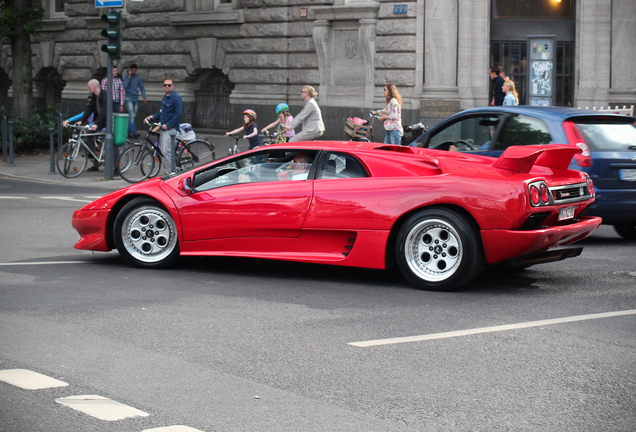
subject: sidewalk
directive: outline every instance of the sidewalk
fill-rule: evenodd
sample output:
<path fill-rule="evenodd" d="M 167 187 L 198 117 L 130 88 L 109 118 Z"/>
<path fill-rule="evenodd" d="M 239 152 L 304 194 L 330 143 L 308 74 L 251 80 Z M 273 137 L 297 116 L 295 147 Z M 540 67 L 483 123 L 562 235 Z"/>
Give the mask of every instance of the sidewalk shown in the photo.
<path fill-rule="evenodd" d="M 112 181 L 104 179 L 104 168 L 102 165 L 99 171 L 92 172 L 84 171 L 79 177 L 68 179 L 57 173 L 57 167 L 55 167 L 56 174 L 50 174 L 50 163 L 49 152 L 38 155 L 27 155 L 29 156 L 16 155 L 14 159 L 14 166 L 10 166 L 8 156 L 6 163 L 2 162 L 2 158 L 0 158 L 0 178 L 10 178 L 44 182 L 63 185 L 80 186 L 87 186 L 101 188 L 110 191 L 118 190 L 131 184 L 119 177 L 115 177 Z M 216 157 L 218 159 L 225 157 L 228 152 L 228 148 L 234 143 L 230 138 L 223 136 L 216 136 L 201 134 L 200 138 L 207 140 L 215 145 Z M 239 141 L 239 148 L 243 151 L 247 149 L 249 143 L 245 140 Z"/>

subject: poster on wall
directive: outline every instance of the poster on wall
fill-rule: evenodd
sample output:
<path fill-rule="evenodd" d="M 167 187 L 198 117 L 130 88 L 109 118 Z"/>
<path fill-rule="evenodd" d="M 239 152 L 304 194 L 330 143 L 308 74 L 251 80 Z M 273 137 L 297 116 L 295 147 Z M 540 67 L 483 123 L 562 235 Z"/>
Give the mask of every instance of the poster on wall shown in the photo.
<path fill-rule="evenodd" d="M 529 64 L 528 71 L 529 76 L 527 80 L 528 86 L 528 104 L 536 106 L 554 106 L 554 95 L 553 91 L 555 83 L 554 68 L 554 64 L 556 49 L 556 35 L 550 36 L 528 36 L 527 44 L 528 48 L 528 60 Z"/>

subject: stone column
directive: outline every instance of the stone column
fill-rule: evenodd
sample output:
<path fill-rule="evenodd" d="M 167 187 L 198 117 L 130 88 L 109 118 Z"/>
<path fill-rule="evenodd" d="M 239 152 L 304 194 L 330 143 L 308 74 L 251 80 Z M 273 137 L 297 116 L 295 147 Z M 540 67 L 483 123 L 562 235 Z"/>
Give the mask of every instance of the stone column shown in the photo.
<path fill-rule="evenodd" d="M 488 105 L 489 73 L 489 47 L 490 35 L 489 20 L 490 0 L 459 0 L 458 5 L 458 65 L 457 69 L 458 79 L 458 89 L 461 109 L 466 109 Z"/>
<path fill-rule="evenodd" d="M 362 52 L 364 59 L 364 64 L 365 106 L 369 107 L 373 105 L 374 89 L 374 73 L 375 69 L 374 64 L 375 48 L 376 32 L 377 20 L 371 19 L 367 19 L 365 20 L 360 20 L 359 37 L 359 42 L 362 48 Z"/>
<path fill-rule="evenodd" d="M 576 10 L 576 52 L 575 56 L 576 74 L 576 90 L 574 106 L 582 107 L 607 106 L 610 80 L 611 50 L 612 45 L 611 34 L 612 0 L 579 0 Z M 624 58 L 617 61 L 624 61 Z"/>
<path fill-rule="evenodd" d="M 612 9 L 611 39 L 612 43 L 611 56 L 611 87 L 608 98 L 608 103 L 631 106 L 636 104 L 636 46 L 634 42 L 636 38 L 636 3 L 632 0 L 612 0 Z"/>
<path fill-rule="evenodd" d="M 457 85 L 458 17 L 458 5 L 457 0 L 427 0 L 425 4 L 424 75 L 424 84 L 420 111 L 422 117 L 443 117 L 459 111 L 459 98 Z"/>
<path fill-rule="evenodd" d="M 316 20 L 314 23 L 313 33 L 312 34 L 318 60 L 320 80 L 320 87 L 318 91 L 323 101 L 328 100 L 328 79 L 329 75 L 328 64 L 328 47 L 330 27 L 329 21 L 325 20 Z"/>

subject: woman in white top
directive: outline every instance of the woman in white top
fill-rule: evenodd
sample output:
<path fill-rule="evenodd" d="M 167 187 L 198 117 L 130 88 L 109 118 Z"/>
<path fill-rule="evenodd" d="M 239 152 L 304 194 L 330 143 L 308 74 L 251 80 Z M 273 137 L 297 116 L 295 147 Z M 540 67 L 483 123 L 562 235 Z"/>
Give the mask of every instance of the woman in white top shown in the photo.
<path fill-rule="evenodd" d="M 503 106 L 514 106 L 518 105 L 518 98 L 514 83 L 510 80 L 506 80 L 502 86 L 502 90 L 505 95 L 503 103 Z"/>
<path fill-rule="evenodd" d="M 312 86 L 304 86 L 301 92 L 301 96 L 306 103 L 300 113 L 294 119 L 294 120 L 285 126 L 286 130 L 295 129 L 302 124 L 302 131 L 294 136 L 290 138 L 289 142 L 305 141 L 314 140 L 323 135 L 325 129 L 321 114 L 321 110 L 315 100 L 317 93 Z"/>

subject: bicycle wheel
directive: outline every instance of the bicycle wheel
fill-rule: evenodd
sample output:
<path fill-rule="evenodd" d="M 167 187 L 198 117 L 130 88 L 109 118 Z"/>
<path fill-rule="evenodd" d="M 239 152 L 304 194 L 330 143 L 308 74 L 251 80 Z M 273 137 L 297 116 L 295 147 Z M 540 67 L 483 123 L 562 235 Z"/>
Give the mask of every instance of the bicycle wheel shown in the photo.
<path fill-rule="evenodd" d="M 202 140 L 194 140 L 182 146 L 177 157 L 177 170 L 180 171 L 205 164 L 215 160 L 215 150 L 214 145 Z"/>
<path fill-rule="evenodd" d="M 145 146 L 141 145 L 134 145 L 129 147 L 121 153 L 118 162 L 119 171 L 122 178 L 123 179 L 131 183 L 135 183 L 149 178 L 154 169 L 155 161 L 152 151 Z"/>
<path fill-rule="evenodd" d="M 67 178 L 74 178 L 79 176 L 84 170 L 87 164 L 88 155 L 87 154 L 84 147 L 77 141 L 71 140 L 64 144 L 57 154 L 57 167 L 60 174 Z"/>

